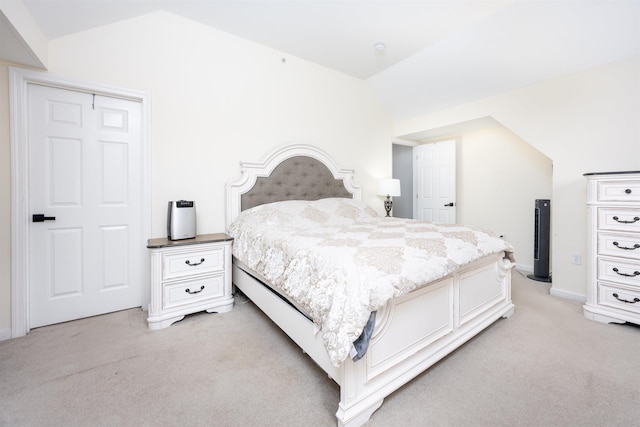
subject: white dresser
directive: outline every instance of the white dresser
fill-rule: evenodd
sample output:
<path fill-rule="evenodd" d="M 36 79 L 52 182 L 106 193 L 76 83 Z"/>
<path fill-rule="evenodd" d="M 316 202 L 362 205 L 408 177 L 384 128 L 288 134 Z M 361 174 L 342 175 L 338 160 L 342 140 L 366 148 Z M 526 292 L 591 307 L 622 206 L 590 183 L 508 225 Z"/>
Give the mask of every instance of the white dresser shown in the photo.
<path fill-rule="evenodd" d="M 614 322 L 618 323 L 631 322 L 640 325 L 640 171 L 627 172 L 591 173 L 585 174 L 588 181 L 587 208 L 588 212 L 588 289 L 587 302 L 584 306 L 584 313 L 587 318 L 602 322 Z"/>
<path fill-rule="evenodd" d="M 150 250 L 151 266 L 150 300 L 147 320 L 149 329 L 155 330 L 167 327 L 179 320 L 183 319 L 185 315 L 201 311 L 225 313 L 233 308 L 231 276 L 231 252 L 233 239 L 225 234 L 205 234 L 191 239 L 172 241 L 165 238 L 150 239 L 147 246 Z"/>

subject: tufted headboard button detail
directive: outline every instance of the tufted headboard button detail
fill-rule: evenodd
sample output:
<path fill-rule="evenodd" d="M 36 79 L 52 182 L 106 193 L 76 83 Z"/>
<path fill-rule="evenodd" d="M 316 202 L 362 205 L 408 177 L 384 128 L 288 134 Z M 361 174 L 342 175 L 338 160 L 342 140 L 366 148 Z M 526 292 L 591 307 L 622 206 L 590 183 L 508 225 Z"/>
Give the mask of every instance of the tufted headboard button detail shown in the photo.
<path fill-rule="evenodd" d="M 293 156 L 276 166 L 269 177 L 258 177 L 255 186 L 247 192 L 241 195 L 241 210 L 271 202 L 289 200 L 316 200 L 321 198 L 334 197 L 352 198 L 352 194 L 345 187 L 342 179 L 335 179 L 329 168 L 313 157 L 305 156 Z"/>

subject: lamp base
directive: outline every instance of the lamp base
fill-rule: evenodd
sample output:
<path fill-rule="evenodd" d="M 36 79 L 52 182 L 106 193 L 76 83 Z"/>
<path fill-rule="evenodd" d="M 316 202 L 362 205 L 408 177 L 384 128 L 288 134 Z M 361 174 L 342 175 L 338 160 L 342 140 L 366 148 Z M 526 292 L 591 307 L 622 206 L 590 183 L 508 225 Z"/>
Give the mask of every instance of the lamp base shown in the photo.
<path fill-rule="evenodd" d="M 386 213 L 386 217 L 390 217 L 391 216 L 390 213 L 392 209 L 392 202 L 390 196 L 387 196 L 387 200 L 384 201 L 384 206 Z"/>

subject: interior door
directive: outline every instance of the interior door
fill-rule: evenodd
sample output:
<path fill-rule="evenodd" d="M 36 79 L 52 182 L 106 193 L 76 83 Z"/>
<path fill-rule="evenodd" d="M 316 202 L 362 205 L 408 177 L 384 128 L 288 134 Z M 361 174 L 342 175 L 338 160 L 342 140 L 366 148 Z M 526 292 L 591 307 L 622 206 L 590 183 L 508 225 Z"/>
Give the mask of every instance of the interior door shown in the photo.
<path fill-rule="evenodd" d="M 435 143 L 419 145 L 413 148 L 414 156 L 414 186 L 416 193 L 416 198 L 414 206 L 414 218 L 427 221 L 452 224 L 456 222 L 456 140 L 449 140 Z"/>
<path fill-rule="evenodd" d="M 141 103 L 34 84 L 29 84 L 28 89 L 29 204 L 31 211 L 29 234 L 30 261 L 29 270 L 29 314 L 31 328 L 119 310 L 140 306 L 144 264 L 143 253 L 140 249 L 142 229 L 142 174 L 140 166 L 143 153 L 141 135 Z"/>

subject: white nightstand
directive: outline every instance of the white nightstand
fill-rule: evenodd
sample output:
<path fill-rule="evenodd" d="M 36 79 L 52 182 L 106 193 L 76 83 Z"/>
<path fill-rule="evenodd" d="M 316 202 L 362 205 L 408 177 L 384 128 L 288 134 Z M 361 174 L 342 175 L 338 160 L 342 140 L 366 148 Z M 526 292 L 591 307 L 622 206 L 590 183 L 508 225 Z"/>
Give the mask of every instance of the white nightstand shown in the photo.
<path fill-rule="evenodd" d="M 172 241 L 165 238 L 149 239 L 147 246 L 150 250 L 151 262 L 151 279 L 148 324 L 149 329 L 155 330 L 164 328 L 181 319 L 187 314 L 203 311 L 220 313 L 230 311 L 233 306 L 231 275 L 231 254 L 233 238 L 225 234 L 213 234 L 199 235 L 191 239 Z"/>

